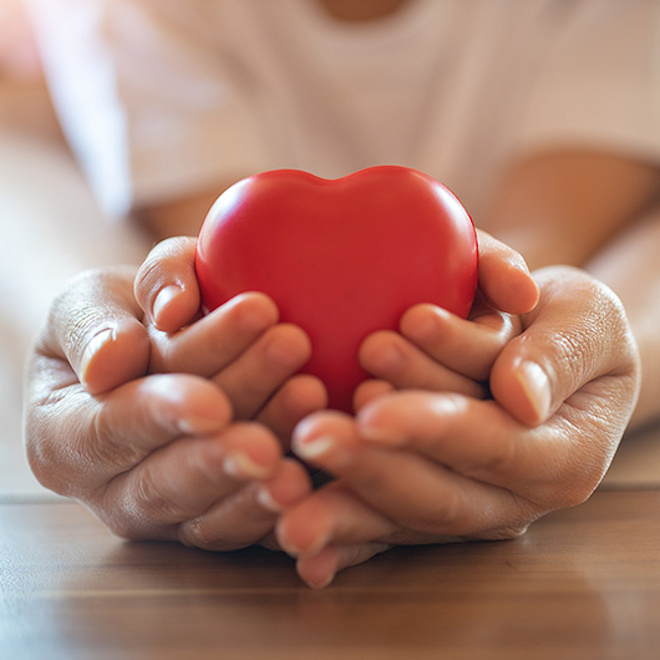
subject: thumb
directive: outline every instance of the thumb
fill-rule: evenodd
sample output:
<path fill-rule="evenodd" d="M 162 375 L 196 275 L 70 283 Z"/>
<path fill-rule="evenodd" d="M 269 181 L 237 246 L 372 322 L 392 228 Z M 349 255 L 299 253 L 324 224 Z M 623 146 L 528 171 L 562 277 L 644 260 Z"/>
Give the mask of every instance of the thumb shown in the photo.
<path fill-rule="evenodd" d="M 636 345 L 621 302 L 609 288 L 583 271 L 569 267 L 557 266 L 536 271 L 535 277 L 541 292 L 539 303 L 533 311 L 522 317 L 524 330 L 503 349 L 493 366 L 490 384 L 493 397 L 511 414 L 523 423 L 534 426 L 542 423 L 552 416 L 565 401 L 588 384 L 607 377 L 613 377 L 606 395 L 620 397 L 616 409 L 633 411 L 639 387 L 639 358 Z"/>
<path fill-rule="evenodd" d="M 66 360 L 74 371 L 79 380 L 89 392 L 96 394 L 109 390 L 145 374 L 148 368 L 150 353 L 150 344 L 147 332 L 140 320 L 141 312 L 133 296 L 134 268 L 119 267 L 84 272 L 72 280 L 53 303 L 45 326 L 36 347 L 37 353 Z"/>
<path fill-rule="evenodd" d="M 153 248 L 137 272 L 134 289 L 136 299 L 146 315 L 150 317 L 158 329 L 167 332 L 175 332 L 191 322 L 200 309 L 200 294 L 194 265 L 196 244 L 196 239 L 191 237 L 172 237 L 161 242 Z"/>
<path fill-rule="evenodd" d="M 522 314 L 528 312 L 534 308 L 538 300 L 539 292 L 536 284 L 529 271 L 526 263 L 522 256 L 517 251 L 501 242 L 482 230 L 477 230 L 479 253 L 479 289 L 491 306 L 500 311 L 512 314 Z"/>

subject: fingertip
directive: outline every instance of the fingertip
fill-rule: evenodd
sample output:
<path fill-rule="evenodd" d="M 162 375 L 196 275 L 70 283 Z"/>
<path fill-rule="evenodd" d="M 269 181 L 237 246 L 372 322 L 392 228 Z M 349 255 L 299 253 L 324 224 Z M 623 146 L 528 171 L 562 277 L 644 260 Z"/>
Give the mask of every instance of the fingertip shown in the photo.
<path fill-rule="evenodd" d="M 295 418 L 299 420 L 314 412 L 321 411 L 327 407 L 328 399 L 327 389 L 321 380 L 315 376 L 307 374 L 299 374 L 291 379 L 285 386 L 286 390 L 285 400 L 284 404 L 289 412 L 290 417 Z"/>
<path fill-rule="evenodd" d="M 315 590 L 321 590 L 329 586 L 333 581 L 339 569 L 340 559 L 340 551 L 336 546 L 330 545 L 324 548 L 313 557 L 302 557 L 297 560 L 296 565 L 296 569 L 301 579 L 311 588 Z"/>
<path fill-rule="evenodd" d="M 389 405 L 387 399 L 375 399 L 361 408 L 356 417 L 358 431 L 361 439 L 377 445 L 396 447 L 404 444 L 404 437 L 398 429 L 398 426 L 393 418 L 394 413 Z"/>
<path fill-rule="evenodd" d="M 491 304 L 500 311 L 516 314 L 522 314 L 531 311 L 537 304 L 539 297 L 539 288 L 533 277 L 523 256 L 512 248 L 484 232 L 479 232 L 479 239 L 480 254 L 479 259 L 479 284 L 480 288 Z"/>
<path fill-rule="evenodd" d="M 529 421 L 534 425 L 544 422 L 550 416 L 550 412 L 552 401 L 552 394 L 550 382 L 548 376 L 539 364 L 529 361 L 523 361 L 517 367 L 514 372 L 514 376 L 520 385 L 521 390 L 531 412 L 529 416 Z"/>
<path fill-rule="evenodd" d="M 100 330 L 93 335 L 82 351 L 78 371 L 80 381 L 89 393 L 99 394 L 107 391 L 147 374 L 150 354 L 150 345 L 146 330 L 138 320 L 126 318 L 118 321 L 114 326 Z"/>
<path fill-rule="evenodd" d="M 260 484 L 257 497 L 264 508 L 276 514 L 281 514 L 296 504 L 312 491 L 312 483 L 308 472 L 299 462 L 293 459 L 285 458 L 274 475 L 269 479 Z"/>
<path fill-rule="evenodd" d="M 289 323 L 283 323 L 272 329 L 267 338 L 268 342 L 266 348 L 269 359 L 274 363 L 289 369 L 300 369 L 308 362 L 312 354 L 312 344 L 307 334 L 299 326 Z"/>
<path fill-rule="evenodd" d="M 480 286 L 484 294 L 493 307 L 501 311 L 513 314 L 521 314 L 528 313 L 536 307 L 540 296 L 539 288 L 528 269 L 524 261 L 514 258 L 495 262 L 491 261 L 482 262 L 480 273 Z"/>
<path fill-rule="evenodd" d="M 165 373 L 151 375 L 141 381 L 141 389 L 149 406 L 153 404 L 154 408 L 149 408 L 152 417 L 157 421 L 172 420 L 171 425 L 184 435 L 198 436 L 214 434 L 229 428 L 233 418 L 233 410 L 229 399 L 216 384 L 200 377 L 186 374 Z"/>
<path fill-rule="evenodd" d="M 261 481 L 271 478 L 275 473 L 282 458 L 282 449 L 275 436 L 265 427 L 260 424 L 252 422 L 240 422 L 232 425 L 224 435 L 223 443 L 225 448 L 226 456 L 224 464 L 225 470 L 229 475 L 240 479 Z"/>
<path fill-rule="evenodd" d="M 200 298 L 196 287 L 192 292 L 177 284 L 168 284 L 158 292 L 153 302 L 150 315 L 157 329 L 167 333 L 174 333 L 189 324 L 199 312 Z"/>
<path fill-rule="evenodd" d="M 343 444 L 355 437 L 355 423 L 352 417 L 344 413 L 333 410 L 325 410 L 312 413 L 300 421 L 293 430 L 291 441 L 292 447 L 295 453 L 319 453 L 324 445 L 328 445 L 334 439 Z"/>
<path fill-rule="evenodd" d="M 550 378 L 538 363 L 520 358 L 507 362 L 506 357 L 495 364 L 491 378 L 491 392 L 496 401 L 516 419 L 527 426 L 536 426 L 544 422 L 552 415 L 552 392 Z"/>
<path fill-rule="evenodd" d="M 138 270 L 134 283 L 134 293 L 139 305 L 159 329 L 166 332 L 175 332 L 190 323 L 199 310 L 200 304 L 200 296 L 194 264 L 194 258 L 196 239 L 188 237 L 173 237 L 160 242 L 154 247 Z"/>
<path fill-rule="evenodd" d="M 275 536 L 282 549 L 290 556 L 298 559 L 312 557 L 321 551 L 327 544 L 331 534 L 330 524 L 326 512 L 318 507 L 307 505 L 303 502 L 300 506 L 294 508 L 279 519 L 275 526 Z"/>
<path fill-rule="evenodd" d="M 274 301 L 264 293 L 253 291 L 248 291 L 235 296 L 221 306 L 223 313 L 231 312 L 244 331 L 251 333 L 260 333 L 277 324 L 279 320 L 279 311 Z"/>
<path fill-rule="evenodd" d="M 510 284 L 506 293 L 509 301 L 507 308 L 502 310 L 513 314 L 524 314 L 533 310 L 539 302 L 540 294 L 540 290 L 538 285 L 524 262 L 522 266 L 514 263 L 509 265 L 508 276 L 510 279 Z"/>
<path fill-rule="evenodd" d="M 441 336 L 443 331 L 449 323 L 457 317 L 447 310 L 439 306 L 427 303 L 414 305 L 407 310 L 402 317 L 400 323 L 400 330 L 403 335 L 418 343 L 424 343 L 436 340 Z"/>
<path fill-rule="evenodd" d="M 379 398 L 395 391 L 394 386 L 384 380 L 374 379 L 369 379 L 364 381 L 356 388 L 353 399 L 353 405 L 354 409 L 358 414 L 368 405 Z"/>

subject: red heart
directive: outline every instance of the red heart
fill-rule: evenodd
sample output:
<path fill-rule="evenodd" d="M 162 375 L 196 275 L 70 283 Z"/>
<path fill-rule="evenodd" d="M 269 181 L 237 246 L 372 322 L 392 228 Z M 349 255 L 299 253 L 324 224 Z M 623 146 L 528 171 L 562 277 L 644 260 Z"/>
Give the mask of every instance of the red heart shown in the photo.
<path fill-rule="evenodd" d="M 204 308 L 209 311 L 244 291 L 260 291 L 270 295 L 279 307 L 281 320 L 299 325 L 311 338 L 313 354 L 304 371 L 318 376 L 327 385 L 331 407 L 350 411 L 354 388 L 367 376 L 356 360 L 359 345 L 368 334 L 380 329 L 396 329 L 403 312 L 416 303 L 431 302 L 465 318 L 470 311 L 477 282 L 477 246 L 474 225 L 461 204 L 447 188 L 421 172 L 397 166 L 376 166 L 336 180 L 325 180 L 302 171 L 280 170 L 255 175 L 237 183 L 220 196 L 204 222 L 197 245 L 196 266 Z"/>

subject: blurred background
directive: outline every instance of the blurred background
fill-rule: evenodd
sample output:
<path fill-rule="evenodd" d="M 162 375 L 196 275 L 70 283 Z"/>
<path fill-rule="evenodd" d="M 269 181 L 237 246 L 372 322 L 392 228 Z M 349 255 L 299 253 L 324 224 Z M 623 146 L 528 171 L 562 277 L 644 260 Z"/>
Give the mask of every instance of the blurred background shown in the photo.
<path fill-rule="evenodd" d="M 66 281 L 77 272 L 95 265 L 115 263 L 139 263 L 144 247 L 128 226 L 101 222 L 100 212 L 60 132 L 41 71 L 39 56 L 22 0 L 0 0 L 0 410 L 0 493 L 19 498 L 44 494 L 25 464 L 21 440 L 22 370 L 27 349 L 45 316 L 49 302 Z"/>

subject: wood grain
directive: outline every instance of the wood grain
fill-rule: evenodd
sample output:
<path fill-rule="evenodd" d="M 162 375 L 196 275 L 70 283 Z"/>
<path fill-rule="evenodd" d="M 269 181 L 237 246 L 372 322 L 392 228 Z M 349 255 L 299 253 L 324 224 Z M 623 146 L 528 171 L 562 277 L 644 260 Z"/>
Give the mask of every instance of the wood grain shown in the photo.
<path fill-rule="evenodd" d="M 341 574 L 331 588 L 316 593 L 301 585 L 287 557 L 258 549 L 219 555 L 168 544 L 131 544 L 112 537 L 82 506 L 67 502 L 0 505 L 0 658 L 273 658 L 504 658 L 511 659 L 622 658 L 660 658 L 660 489 L 600 491 L 581 507 L 548 515 L 518 541 L 397 549 Z"/>

